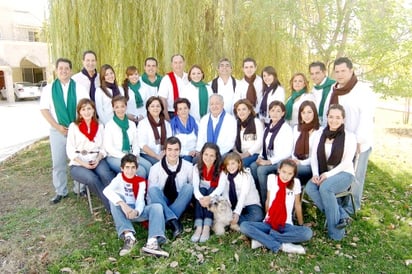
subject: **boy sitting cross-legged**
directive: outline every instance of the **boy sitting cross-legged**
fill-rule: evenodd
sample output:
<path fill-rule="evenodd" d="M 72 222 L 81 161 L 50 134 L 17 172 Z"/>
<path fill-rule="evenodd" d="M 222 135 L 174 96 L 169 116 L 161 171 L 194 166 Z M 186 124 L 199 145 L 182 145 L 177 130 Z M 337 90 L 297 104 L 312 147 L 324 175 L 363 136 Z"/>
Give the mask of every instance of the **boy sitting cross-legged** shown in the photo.
<path fill-rule="evenodd" d="M 138 222 L 149 221 L 148 236 L 147 242 L 142 248 L 142 252 L 148 254 L 160 257 L 167 257 L 170 255 L 158 246 L 166 241 L 165 232 L 165 223 L 163 215 L 163 209 L 161 205 L 157 203 L 145 205 L 145 197 L 146 183 L 145 179 L 135 175 L 138 166 L 136 156 L 131 154 L 126 154 L 121 160 L 121 171 L 104 190 L 103 192 L 110 202 L 111 211 L 119 238 L 123 238 L 124 242 L 123 247 L 118 255 L 123 256 L 131 252 L 132 248 L 136 244 L 136 240 L 134 236 L 135 232 L 132 222 Z"/>

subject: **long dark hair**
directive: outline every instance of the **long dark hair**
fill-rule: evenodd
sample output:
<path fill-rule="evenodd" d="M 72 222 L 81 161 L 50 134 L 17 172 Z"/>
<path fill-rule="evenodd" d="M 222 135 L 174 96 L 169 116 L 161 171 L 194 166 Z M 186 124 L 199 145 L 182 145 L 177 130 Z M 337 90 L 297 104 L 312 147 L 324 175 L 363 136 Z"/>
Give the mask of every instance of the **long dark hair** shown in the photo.
<path fill-rule="evenodd" d="M 216 159 L 213 165 L 214 169 L 214 172 L 212 178 L 213 181 L 218 181 L 220 174 L 221 169 L 220 168 L 222 158 L 221 155 L 219 147 L 216 144 L 208 142 L 206 143 L 205 143 L 201 150 L 197 165 L 200 177 L 200 178 L 204 178 L 203 170 L 204 164 L 202 157 L 206 149 L 210 149 L 214 150 L 216 155 Z"/>
<path fill-rule="evenodd" d="M 101 66 L 100 73 L 100 80 L 101 88 L 107 97 L 111 98 L 113 97 L 109 92 L 107 88 L 107 84 L 105 80 L 105 75 L 106 71 L 110 69 L 111 70 L 113 71 L 115 78 L 114 83 L 117 87 L 116 74 L 112 66 L 108 64 L 105 64 Z"/>

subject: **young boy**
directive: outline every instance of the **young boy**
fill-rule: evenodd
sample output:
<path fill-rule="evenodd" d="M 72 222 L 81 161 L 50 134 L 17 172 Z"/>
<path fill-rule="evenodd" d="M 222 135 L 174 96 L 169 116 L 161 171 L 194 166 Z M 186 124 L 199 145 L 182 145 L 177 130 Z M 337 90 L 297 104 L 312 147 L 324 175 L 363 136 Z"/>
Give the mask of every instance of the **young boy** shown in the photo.
<path fill-rule="evenodd" d="M 158 246 L 166 241 L 165 232 L 165 223 L 163 213 L 163 209 L 161 205 L 156 203 L 145 206 L 145 197 L 146 183 L 145 179 L 135 175 L 138 167 L 136 155 L 126 154 L 121 160 L 121 171 L 104 190 L 103 192 L 110 202 L 111 211 L 119 238 L 124 240 L 123 248 L 120 250 L 119 255 L 123 256 L 130 253 L 133 247 L 137 243 L 134 236 L 135 232 L 132 222 L 138 222 L 149 221 L 148 238 L 147 243 L 141 249 L 143 253 L 154 255 L 158 257 L 168 257 L 169 254 Z"/>

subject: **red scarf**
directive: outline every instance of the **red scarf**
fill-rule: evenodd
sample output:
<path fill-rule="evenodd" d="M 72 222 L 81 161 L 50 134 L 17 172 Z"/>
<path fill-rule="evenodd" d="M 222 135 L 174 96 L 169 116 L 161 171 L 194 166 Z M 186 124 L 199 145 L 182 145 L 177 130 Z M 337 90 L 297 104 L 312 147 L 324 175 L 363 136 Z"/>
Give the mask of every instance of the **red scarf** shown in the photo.
<path fill-rule="evenodd" d="M 83 133 L 89 140 L 93 142 L 98 130 L 99 126 L 98 122 L 93 119 L 92 118 L 90 125 L 90 131 L 85 121 L 83 120 L 80 122 L 78 126 L 81 133 Z"/>
<path fill-rule="evenodd" d="M 279 176 L 277 176 L 277 183 L 279 188 L 276 194 L 276 196 L 272 203 L 268 212 L 268 216 L 266 220 L 265 219 L 266 223 L 267 223 L 271 225 L 272 229 L 276 230 L 280 232 L 282 231 L 285 225 L 287 216 L 286 203 L 286 189 L 288 185 L 288 183 L 283 183 Z"/>
<path fill-rule="evenodd" d="M 208 170 L 206 166 L 207 165 L 203 165 L 202 172 L 204 181 L 205 180 L 210 182 L 210 187 L 216 188 L 218 185 L 218 180 L 213 180 L 214 170 L 214 166 L 211 167 L 209 171 Z"/>
<path fill-rule="evenodd" d="M 132 184 L 133 191 L 135 199 L 136 199 L 139 191 L 139 186 L 141 182 L 145 182 L 145 179 L 141 177 L 137 176 L 132 177 L 134 178 L 128 178 L 125 176 L 123 172 L 122 173 L 122 177 L 123 181 L 127 183 Z"/>
<path fill-rule="evenodd" d="M 174 74 L 174 72 L 169 72 L 168 75 L 171 81 L 173 88 L 173 94 L 174 100 L 172 101 L 176 101 L 178 97 L 179 99 L 179 94 L 177 82 L 176 78 Z"/>

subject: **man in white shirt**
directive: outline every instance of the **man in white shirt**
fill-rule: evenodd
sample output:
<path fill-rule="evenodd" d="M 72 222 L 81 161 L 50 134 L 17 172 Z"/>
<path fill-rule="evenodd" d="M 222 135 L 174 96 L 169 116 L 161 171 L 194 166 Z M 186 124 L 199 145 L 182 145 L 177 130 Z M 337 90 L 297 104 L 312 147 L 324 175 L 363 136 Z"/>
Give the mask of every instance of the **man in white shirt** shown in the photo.
<path fill-rule="evenodd" d="M 62 58 L 56 60 L 56 71 L 57 79 L 52 83 L 46 86 L 43 90 L 40 101 L 40 110 L 43 116 L 51 126 L 50 131 L 50 144 L 53 168 L 53 183 L 56 192 L 56 196 L 52 198 L 51 203 L 56 204 L 60 202 L 63 198 L 67 197 L 68 192 L 67 187 L 67 160 L 66 147 L 68 128 L 70 123 L 75 121 L 76 117 L 76 111 L 77 103 L 83 98 L 89 98 L 88 93 L 81 85 L 77 85 L 75 81 L 71 79 L 72 64 L 70 60 Z"/>
<path fill-rule="evenodd" d="M 83 86 L 89 92 L 89 96 L 92 101 L 95 102 L 95 94 L 96 88 L 100 87 L 100 81 L 99 74 L 96 69 L 97 61 L 97 57 L 95 51 L 88 50 L 83 53 L 83 57 L 82 64 L 83 62 L 83 67 L 81 71 L 73 75 L 72 78 L 76 83 Z"/>
<path fill-rule="evenodd" d="M 232 64 L 228 58 L 222 58 L 219 62 L 217 69 L 218 71 L 218 77 L 214 78 L 209 84 L 215 94 L 216 93 L 222 95 L 224 99 L 224 108 L 227 113 L 233 114 L 234 100 L 235 89 L 237 84 L 237 80 L 232 76 Z"/>
<path fill-rule="evenodd" d="M 171 57 L 172 72 L 170 72 L 165 75 L 160 83 L 158 94 L 162 101 L 164 108 L 165 119 L 169 121 L 174 115 L 174 110 L 173 106 L 174 102 L 179 96 L 180 93 L 185 85 L 189 83 L 188 78 L 188 73 L 184 72 L 185 62 L 184 55 L 176 54 Z"/>
<path fill-rule="evenodd" d="M 153 165 L 150 171 L 148 181 L 148 195 L 149 203 L 158 203 L 162 205 L 166 223 L 172 230 L 174 238 L 178 237 L 183 231 L 183 227 L 179 219 L 192 199 L 193 191 L 192 178 L 193 168 L 192 164 L 180 158 L 181 144 L 178 138 L 174 137 L 169 137 L 165 143 L 165 155 L 162 160 Z"/>
<path fill-rule="evenodd" d="M 149 57 L 145 59 L 144 71 L 145 71 L 140 77 L 141 88 L 147 90 L 146 94 L 150 94 L 150 96 L 157 96 L 158 94 L 158 89 L 159 89 L 162 78 L 162 77 L 158 72 L 158 62 L 156 58 L 152 57 Z"/>

